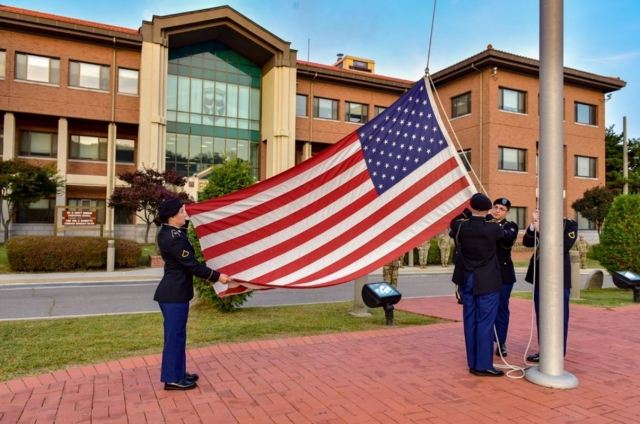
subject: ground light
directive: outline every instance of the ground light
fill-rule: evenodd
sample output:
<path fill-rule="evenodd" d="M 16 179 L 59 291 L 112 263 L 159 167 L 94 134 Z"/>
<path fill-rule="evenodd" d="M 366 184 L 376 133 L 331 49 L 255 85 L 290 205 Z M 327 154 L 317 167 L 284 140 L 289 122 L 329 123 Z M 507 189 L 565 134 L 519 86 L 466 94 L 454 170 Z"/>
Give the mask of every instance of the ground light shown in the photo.
<path fill-rule="evenodd" d="M 384 311 L 385 311 L 386 325 L 393 325 L 394 317 L 393 311 L 394 307 L 393 305 L 399 302 L 402 296 L 400 292 L 388 283 L 384 282 L 378 282 L 376 283 L 369 283 L 364 285 L 362 291 L 362 298 L 365 304 L 370 308 L 383 307 Z"/>
<path fill-rule="evenodd" d="M 625 289 L 633 289 L 633 298 L 635 303 L 640 303 L 640 276 L 636 274 L 629 271 L 617 271 L 612 274 L 612 278 L 615 285 L 620 288 Z"/>

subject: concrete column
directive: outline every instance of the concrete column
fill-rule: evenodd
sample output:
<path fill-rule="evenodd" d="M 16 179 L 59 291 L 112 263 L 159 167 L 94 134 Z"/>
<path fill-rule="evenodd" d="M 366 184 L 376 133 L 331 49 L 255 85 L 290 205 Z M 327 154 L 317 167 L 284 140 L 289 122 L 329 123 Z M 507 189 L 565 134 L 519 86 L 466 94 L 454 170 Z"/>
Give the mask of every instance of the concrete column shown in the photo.
<path fill-rule="evenodd" d="M 9 160 L 15 157 L 16 145 L 16 123 L 15 114 L 8 112 L 4 114 L 3 141 L 3 148 L 2 157 L 4 161 Z"/>
<path fill-rule="evenodd" d="M 312 156 L 312 146 L 311 142 L 307 142 L 305 143 L 304 143 L 302 151 L 302 160 L 304 161 L 311 158 Z"/>
<path fill-rule="evenodd" d="M 107 202 L 114 190 L 116 181 L 115 168 L 115 157 L 117 133 L 117 125 L 114 123 L 110 123 L 108 127 L 107 152 L 107 169 L 106 196 Z M 114 210 L 107 206 L 105 210 L 104 236 L 109 238 L 114 237 Z"/>
<path fill-rule="evenodd" d="M 141 169 L 144 167 L 164 171 L 165 167 L 166 133 L 166 92 L 168 57 L 168 49 L 165 45 L 143 41 L 139 76 L 140 84 L 140 112 L 137 168 Z"/>
<path fill-rule="evenodd" d="M 276 175 L 294 166 L 295 162 L 295 128 L 296 72 L 295 68 L 282 66 L 275 66 L 262 77 L 262 112 L 261 116 L 262 138 L 267 140 L 266 178 Z"/>
<path fill-rule="evenodd" d="M 354 310 L 349 314 L 359 317 L 367 317 L 371 316 L 362 298 L 362 290 L 365 284 L 367 284 L 367 275 L 359 278 L 354 281 Z"/>
<path fill-rule="evenodd" d="M 16 149 L 16 123 L 15 114 L 8 112 L 4 114 L 3 141 L 2 159 L 6 161 L 14 158 Z M 2 209 L 2 216 L 7 218 L 8 212 L 8 206 L 6 202 L 2 202 L 0 206 Z M 0 223 L 0 240 L 7 241 L 3 240 L 4 234 L 4 228 Z M 11 231 L 11 224 L 9 224 L 9 231 Z"/>
<path fill-rule="evenodd" d="M 68 123 L 66 118 L 59 118 L 58 127 L 57 165 L 58 173 L 66 181 L 67 173 L 68 149 L 69 142 Z M 56 195 L 56 206 L 61 206 L 66 205 L 66 188 L 64 188 Z"/>

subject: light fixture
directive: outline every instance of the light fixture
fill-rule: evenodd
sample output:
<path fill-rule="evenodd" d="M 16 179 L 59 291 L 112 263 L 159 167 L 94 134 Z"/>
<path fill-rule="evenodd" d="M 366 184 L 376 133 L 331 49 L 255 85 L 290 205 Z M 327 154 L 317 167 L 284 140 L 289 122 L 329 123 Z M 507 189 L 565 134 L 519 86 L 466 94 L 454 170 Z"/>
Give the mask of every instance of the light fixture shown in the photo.
<path fill-rule="evenodd" d="M 394 317 L 393 312 L 394 308 L 393 305 L 399 302 L 402 295 L 397 289 L 386 282 L 379 282 L 375 283 L 369 283 L 364 285 L 362 291 L 362 298 L 365 304 L 370 308 L 383 307 L 384 311 L 385 311 L 386 325 L 393 325 Z"/>

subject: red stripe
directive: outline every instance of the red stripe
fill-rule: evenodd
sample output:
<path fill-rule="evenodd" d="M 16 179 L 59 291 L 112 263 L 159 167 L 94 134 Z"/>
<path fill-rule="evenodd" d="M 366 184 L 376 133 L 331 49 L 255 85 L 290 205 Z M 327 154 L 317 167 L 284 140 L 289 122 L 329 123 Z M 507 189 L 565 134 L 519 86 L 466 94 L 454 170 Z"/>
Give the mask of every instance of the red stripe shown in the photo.
<path fill-rule="evenodd" d="M 234 250 L 239 249 L 275 234 L 290 226 L 306 219 L 310 216 L 323 209 L 329 204 L 334 203 L 346 193 L 350 192 L 362 184 L 369 179 L 368 171 L 365 170 L 343 186 L 299 210 L 252 232 L 244 234 L 227 242 L 219 243 L 206 248 L 203 252 L 206 259 L 220 256 Z M 334 214 L 338 220 L 343 220 L 365 206 L 366 204 L 359 204 L 345 209 Z M 259 253 L 260 262 L 267 260 L 264 256 L 269 254 L 269 250 L 276 249 L 279 253 L 284 249 L 280 246 L 284 243 L 274 246 L 270 249 Z M 373 188 L 371 193 L 367 193 L 364 197 L 368 199 L 367 203 L 372 201 L 378 196 Z M 241 261 L 245 265 L 249 263 L 248 258 Z M 313 228 L 323 227 L 321 222 Z M 301 240 L 294 244 L 297 245 L 302 243 L 306 240 Z M 292 239 L 285 243 L 292 244 Z M 278 253 L 270 257 L 277 256 Z"/>
<path fill-rule="evenodd" d="M 315 156 L 294 167 L 254 185 L 227 195 L 197 203 L 186 205 L 186 210 L 188 214 L 194 216 L 198 214 L 213 211 L 266 191 L 291 179 L 293 179 L 331 157 L 349 146 L 354 142 L 359 142 L 357 131 L 353 132 Z"/>
<path fill-rule="evenodd" d="M 228 217 L 217 220 L 207 224 L 202 224 L 197 228 L 196 232 L 199 238 L 227 229 L 263 216 L 301 198 L 311 192 L 319 188 L 348 171 L 355 166 L 363 161 L 362 151 L 358 151 L 350 157 L 343 161 L 338 165 L 321 174 L 309 181 L 288 192 L 277 196 L 266 202 L 257 205 L 239 213 Z M 232 250 L 241 246 L 240 244 L 236 244 L 234 240 L 230 240 Z"/>
<path fill-rule="evenodd" d="M 259 284 L 274 281 L 324 257 L 330 252 L 334 251 L 349 242 L 372 226 L 381 221 L 388 215 L 413 198 L 425 189 L 435 183 L 446 174 L 457 167 L 457 162 L 455 158 L 451 158 L 399 195 L 392 202 L 385 205 L 364 220 L 355 225 L 347 231 L 330 240 L 326 243 L 305 255 L 304 258 L 299 258 L 251 281 Z M 298 244 L 279 247 L 279 254 L 290 251 L 295 256 L 295 248 Z M 422 207 L 417 209 L 423 214 L 416 217 L 416 211 L 408 216 L 415 216 L 416 220 L 426 214 Z M 371 252 L 378 246 L 371 246 L 369 242 L 366 246 Z M 265 262 L 256 254 L 258 262 L 254 265 Z M 222 272 L 233 274 L 225 271 L 227 267 L 222 267 Z M 441 198 L 438 194 L 434 199 L 447 200 Z M 252 266 L 243 266 L 243 269 L 250 269 Z M 321 272 L 327 275 L 326 269 Z M 383 240 L 391 240 L 390 236 Z M 399 222 L 405 222 L 407 217 Z M 244 259 L 241 264 L 246 265 Z M 388 233 L 388 229 L 382 233 Z"/>
<path fill-rule="evenodd" d="M 379 246 L 391 240 L 399 233 L 416 222 L 431 211 L 463 189 L 468 186 L 468 180 L 462 177 L 444 190 L 417 209 L 364 245 L 350 253 L 336 262 L 324 268 L 320 271 L 300 279 L 285 286 L 287 288 L 313 281 L 340 270 L 374 250 Z M 311 286 L 314 287 L 323 287 L 349 281 L 354 278 L 369 272 L 389 262 L 410 250 L 445 228 L 441 224 L 437 226 L 432 225 L 415 237 L 405 243 L 379 260 L 362 268 L 348 276 L 333 281 Z M 460 208 L 456 208 L 456 214 L 447 214 L 451 217 L 448 222 L 459 213 Z M 434 232 L 431 232 L 432 227 Z"/>

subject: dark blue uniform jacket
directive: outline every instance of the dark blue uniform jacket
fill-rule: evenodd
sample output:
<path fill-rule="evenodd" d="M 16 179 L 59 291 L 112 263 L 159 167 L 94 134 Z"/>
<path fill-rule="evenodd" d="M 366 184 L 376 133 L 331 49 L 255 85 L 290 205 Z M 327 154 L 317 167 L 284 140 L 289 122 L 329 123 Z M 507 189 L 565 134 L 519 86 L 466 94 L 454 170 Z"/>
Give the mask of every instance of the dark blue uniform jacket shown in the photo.
<path fill-rule="evenodd" d="M 570 256 L 569 252 L 577 240 L 578 227 L 576 221 L 564 217 L 564 237 L 563 244 L 564 253 L 563 257 L 564 263 L 563 275 L 564 281 L 564 288 L 567 289 L 571 288 L 571 271 Z M 539 282 L 539 272 L 540 274 L 539 264 L 540 254 L 532 256 L 525 279 L 528 283 L 533 283 L 534 263 L 535 261 L 535 268 L 536 286 Z M 533 247 L 537 244 L 539 248 L 539 241 L 536 243 L 534 236 L 535 232 L 530 230 L 530 227 L 528 227 L 523 239 L 523 245 L 527 247 Z M 539 234 L 535 234 L 539 237 Z"/>
<path fill-rule="evenodd" d="M 516 223 L 505 219 L 497 222 L 503 228 L 503 237 L 498 241 L 497 248 L 497 254 L 500 266 L 503 284 L 511 284 L 516 282 L 516 277 L 513 262 L 511 256 L 511 250 L 518 236 L 518 227 Z M 487 220 L 493 219 L 492 215 L 488 215 Z"/>
<path fill-rule="evenodd" d="M 457 254 L 452 282 L 464 288 L 469 275 L 473 274 L 473 295 L 480 295 L 496 292 L 502 290 L 502 278 L 500 270 L 500 266 L 496 252 L 497 248 L 497 243 L 503 236 L 504 232 L 501 226 L 495 221 L 488 221 L 483 217 L 472 216 L 467 218 L 462 214 L 452 220 L 450 236 L 455 239 Z"/>
<path fill-rule="evenodd" d="M 194 250 L 186 235 L 186 230 L 166 224 L 163 224 L 158 236 L 158 243 L 164 263 L 164 274 L 158 286 L 154 296 L 154 301 L 166 303 L 176 303 L 189 302 L 193 297 L 193 275 L 214 282 L 218 280 L 220 273 L 205 266 L 196 259 Z"/>

